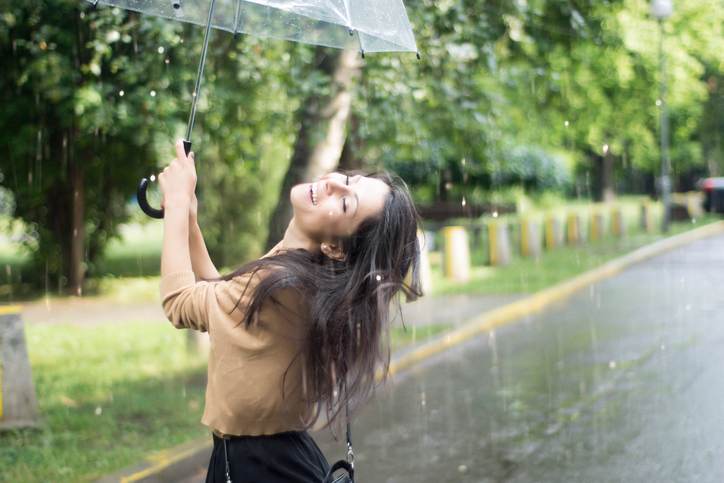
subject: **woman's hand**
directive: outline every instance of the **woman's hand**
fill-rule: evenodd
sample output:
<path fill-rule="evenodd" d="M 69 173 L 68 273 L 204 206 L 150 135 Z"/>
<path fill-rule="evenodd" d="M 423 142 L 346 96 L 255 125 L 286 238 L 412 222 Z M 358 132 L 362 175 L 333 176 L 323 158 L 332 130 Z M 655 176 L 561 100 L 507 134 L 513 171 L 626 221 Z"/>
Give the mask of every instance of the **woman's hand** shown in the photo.
<path fill-rule="evenodd" d="M 181 206 L 190 207 L 195 196 L 196 174 L 193 153 L 186 157 L 182 139 L 176 142 L 176 159 L 169 164 L 159 175 L 159 184 L 163 194 L 162 207 L 167 208 L 173 206 Z"/>

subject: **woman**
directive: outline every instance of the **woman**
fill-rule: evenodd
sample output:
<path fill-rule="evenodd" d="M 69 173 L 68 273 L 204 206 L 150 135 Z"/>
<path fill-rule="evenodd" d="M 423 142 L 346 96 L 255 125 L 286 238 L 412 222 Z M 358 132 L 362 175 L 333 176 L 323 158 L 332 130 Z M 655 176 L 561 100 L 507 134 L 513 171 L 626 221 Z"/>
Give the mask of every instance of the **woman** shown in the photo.
<path fill-rule="evenodd" d="M 261 482 L 320 482 L 330 466 L 306 430 L 314 425 L 324 407 L 327 425 L 341 421 L 346 405 L 358 406 L 371 394 L 380 362 L 385 376 L 389 362 L 388 323 L 392 298 L 402 290 L 410 301 L 421 295 L 418 273 L 419 251 L 416 238 L 419 218 L 404 183 L 386 173 L 372 175 L 329 173 L 313 183 L 295 185 L 289 194 L 294 213 L 282 240 L 268 254 L 221 278 L 209 257 L 196 221 L 194 153 L 187 157 L 179 141 L 176 158 L 159 177 L 165 212 L 161 275 L 161 293 L 165 314 L 176 327 L 208 331 L 211 340 L 205 408 L 202 422 L 213 431 L 214 448 L 206 481 Z"/>

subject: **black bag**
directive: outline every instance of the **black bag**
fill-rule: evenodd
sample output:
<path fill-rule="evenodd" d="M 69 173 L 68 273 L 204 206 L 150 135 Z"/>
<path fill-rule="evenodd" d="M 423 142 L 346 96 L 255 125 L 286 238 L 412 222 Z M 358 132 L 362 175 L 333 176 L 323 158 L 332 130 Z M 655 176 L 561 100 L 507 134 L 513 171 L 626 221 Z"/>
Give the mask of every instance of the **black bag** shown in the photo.
<path fill-rule="evenodd" d="M 322 483 L 354 483 L 354 455 L 351 440 L 351 427 L 349 418 L 348 405 L 346 407 L 346 416 L 347 420 L 346 429 L 347 451 L 347 456 L 346 460 L 338 460 L 333 464 L 324 479 Z M 346 474 L 341 475 L 334 479 L 334 473 L 338 470 L 342 470 L 346 471 Z"/>

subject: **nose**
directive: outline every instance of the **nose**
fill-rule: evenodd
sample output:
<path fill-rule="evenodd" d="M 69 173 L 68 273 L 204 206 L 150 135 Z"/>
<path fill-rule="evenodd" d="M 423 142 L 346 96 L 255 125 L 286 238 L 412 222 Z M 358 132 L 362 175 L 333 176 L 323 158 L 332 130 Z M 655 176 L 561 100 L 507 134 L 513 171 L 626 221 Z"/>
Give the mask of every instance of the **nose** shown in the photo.
<path fill-rule="evenodd" d="M 343 191 L 348 187 L 339 181 L 330 178 L 330 179 L 325 180 L 324 185 L 325 194 L 329 195 L 334 192 Z"/>

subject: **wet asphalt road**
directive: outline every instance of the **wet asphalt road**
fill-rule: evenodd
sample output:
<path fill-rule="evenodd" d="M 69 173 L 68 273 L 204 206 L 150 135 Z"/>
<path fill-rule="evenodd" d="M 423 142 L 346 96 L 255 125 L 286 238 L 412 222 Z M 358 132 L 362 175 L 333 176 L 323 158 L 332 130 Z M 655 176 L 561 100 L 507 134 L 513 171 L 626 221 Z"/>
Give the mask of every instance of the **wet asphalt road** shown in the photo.
<path fill-rule="evenodd" d="M 496 481 L 529 482 L 687 481 L 724 482 L 724 235 L 696 242 L 651 260 L 580 292 L 543 313 L 479 337 L 422 365 L 388 385 L 363 409 L 352 427 L 359 483 L 491 482 Z M 331 462 L 343 455 L 343 445 L 322 431 L 314 436 Z"/>

